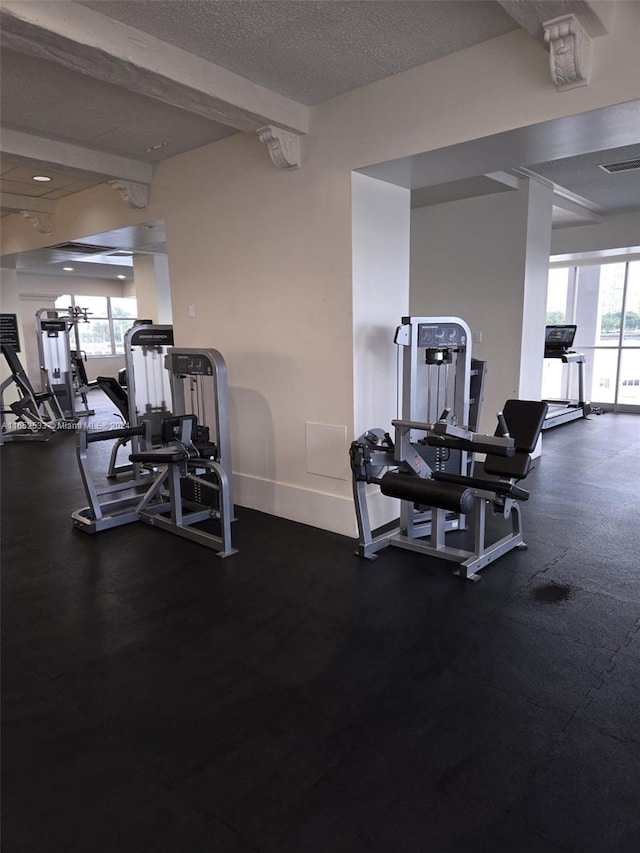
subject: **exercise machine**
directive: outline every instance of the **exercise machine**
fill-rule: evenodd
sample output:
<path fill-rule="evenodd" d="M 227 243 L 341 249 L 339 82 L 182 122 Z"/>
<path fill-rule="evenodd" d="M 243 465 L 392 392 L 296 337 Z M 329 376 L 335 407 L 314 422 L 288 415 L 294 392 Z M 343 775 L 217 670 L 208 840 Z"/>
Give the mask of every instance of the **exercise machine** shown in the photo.
<path fill-rule="evenodd" d="M 218 556 L 226 557 L 236 552 L 231 543 L 231 524 L 234 512 L 230 479 L 231 465 L 226 364 L 217 350 L 178 349 L 169 348 L 164 360 L 174 397 L 164 398 L 165 417 L 140 417 L 139 423 L 101 434 L 82 430 L 78 437 L 78 461 L 89 505 L 72 514 L 74 526 L 90 534 L 137 520 L 195 541 L 216 551 Z M 136 442 L 129 457 L 132 464 L 132 480 L 99 489 L 93 478 L 88 449 L 94 442 L 112 439 Z M 136 381 L 129 364 L 127 375 L 130 388 Z"/>
<path fill-rule="evenodd" d="M 110 441 L 123 444 L 139 438 L 145 444 L 150 442 L 150 423 L 144 423 L 135 427 L 126 426 L 110 430 L 94 431 L 83 427 L 77 431 L 76 444 L 76 456 L 88 505 L 71 513 L 75 527 L 87 533 L 94 533 L 133 522 L 138 520 L 137 507 L 148 488 L 152 472 L 138 468 L 130 468 L 130 475 L 127 480 L 105 485 L 96 480 L 95 473 L 96 465 L 92 463 L 96 446 L 100 443 Z"/>
<path fill-rule="evenodd" d="M 566 324 L 562 325 L 546 325 L 545 330 L 545 341 L 544 358 L 560 360 L 562 364 L 575 365 L 577 369 L 578 389 L 578 400 L 549 399 L 545 401 L 548 405 L 548 412 L 543 425 L 543 431 L 577 419 L 586 418 L 592 411 L 590 403 L 585 400 L 584 379 L 585 354 L 571 350 L 577 329 L 576 324 Z"/>
<path fill-rule="evenodd" d="M 70 418 L 93 415 L 93 411 L 89 409 L 86 395 L 91 386 L 87 379 L 83 355 L 79 346 L 78 323 L 89 323 L 88 310 L 77 307 L 70 307 L 66 310 L 41 308 L 36 313 L 36 329 L 42 389 L 51 388 L 65 417 Z M 71 334 L 75 335 L 74 347 L 71 346 Z M 82 399 L 82 407 L 77 404 L 77 397 Z"/>
<path fill-rule="evenodd" d="M 134 432 L 131 436 L 124 434 L 113 443 L 107 474 L 107 478 L 114 479 L 121 475 L 129 475 L 137 464 L 129 462 L 118 464 L 118 455 L 121 449 L 131 442 L 133 451 L 138 451 L 161 443 L 161 425 L 164 418 L 171 414 L 171 391 L 170 380 L 165 364 L 166 355 L 173 342 L 173 328 L 169 325 L 155 325 L 147 320 L 139 320 L 125 333 L 124 342 L 125 368 L 120 370 L 118 378 L 101 376 L 97 377 L 97 385 L 115 406 L 124 426 L 134 428 L 149 423 L 149 432 Z M 135 469 L 136 478 L 141 470 Z M 122 379 L 126 380 L 126 385 L 122 385 Z"/>
<path fill-rule="evenodd" d="M 45 381 L 40 392 L 35 391 L 24 369 L 15 349 L 12 345 L 3 343 L 0 348 L 10 370 L 11 375 L 0 384 L 0 443 L 16 440 L 48 441 L 59 428 L 69 423 L 65 417 L 53 390 Z M 10 388 L 14 388 L 14 396 L 18 397 L 8 404 L 5 399 Z M 12 416 L 13 420 L 7 420 L 7 416 Z"/>
<path fill-rule="evenodd" d="M 170 377 L 174 410 L 177 415 L 194 415 L 196 419 L 196 438 L 206 446 L 211 444 L 215 449 L 215 458 L 227 472 L 232 472 L 228 384 L 226 364 L 221 354 L 216 349 L 170 349 L 165 360 Z M 226 490 L 228 490 L 230 506 L 233 506 L 231 481 Z"/>
<path fill-rule="evenodd" d="M 464 425 L 469 430 L 477 429 L 481 408 L 487 364 L 472 357 L 471 330 L 462 319 L 455 317 L 403 317 L 394 335 L 400 361 L 400 423 L 431 423 L 444 419 L 453 427 Z M 461 475 L 470 475 L 473 458 L 465 448 L 447 448 L 428 445 L 414 429 L 402 433 L 402 453 L 410 453 L 402 465 L 419 476 L 432 470 Z M 364 442 L 359 439 L 351 446 L 354 495 L 360 535 L 358 554 L 368 559 L 383 545 L 372 536 L 366 499 L 366 482 L 376 482 L 363 475 L 362 462 L 368 467 L 367 460 L 370 450 L 366 437 L 368 433 L 374 436 L 381 431 L 375 429 L 364 433 Z M 416 514 L 411 503 L 400 503 L 400 526 L 411 534 L 430 529 L 431 512 L 428 508 Z M 378 449 L 373 460 L 383 465 L 395 465 L 395 443 L 388 433 L 383 432 L 384 442 L 376 442 Z M 464 513 L 447 518 L 447 530 L 465 529 Z M 386 456 L 380 457 L 380 447 L 386 448 Z"/>
<path fill-rule="evenodd" d="M 125 374 L 129 377 L 128 386 L 124 387 L 113 377 L 98 377 L 97 385 L 114 405 L 122 422 L 122 427 L 107 430 L 79 430 L 76 442 L 76 455 L 89 506 L 73 512 L 74 525 L 86 532 L 92 533 L 138 520 L 135 508 L 148 488 L 154 472 L 152 468 L 129 461 L 118 464 L 118 454 L 129 444 L 132 452 L 147 450 L 161 443 L 161 425 L 163 417 L 171 414 L 171 390 L 169 377 L 165 364 L 165 357 L 173 341 L 173 326 L 158 326 L 147 320 L 134 321 L 134 325 L 124 335 Z M 94 460 L 102 454 L 103 442 L 112 442 L 106 477 L 111 483 L 107 485 L 98 483 L 93 472 L 99 467 Z"/>
<path fill-rule="evenodd" d="M 226 366 L 222 355 L 214 349 L 170 349 L 166 357 L 167 368 L 170 375 L 175 414 L 162 421 L 162 447 L 132 454 L 132 462 L 164 465 L 137 510 L 140 520 L 202 544 L 217 551 L 221 558 L 237 552 L 231 545 L 231 523 L 234 513 L 230 475 L 231 469 L 231 453 L 228 408 L 228 390 Z M 194 526 L 212 519 L 217 520 L 219 531 Z M 167 493 L 165 501 L 160 497 L 164 489 Z"/>
<path fill-rule="evenodd" d="M 169 325 L 156 325 L 146 321 L 136 322 L 124 335 L 124 349 L 129 417 L 129 426 L 136 427 L 143 421 L 150 422 L 152 441 L 161 437 L 161 426 L 163 419 L 172 413 L 170 377 L 165 365 L 165 358 L 169 350 L 173 345 L 173 327 Z"/>
<path fill-rule="evenodd" d="M 528 492 L 517 483 L 526 477 L 548 405 L 537 401 L 508 400 L 498 418 L 498 427 L 494 436 L 477 433 L 486 365 L 471 358 L 470 328 L 459 318 L 404 318 L 394 338 L 402 348 L 402 417 L 392 421 L 394 436 L 378 427 L 367 431 L 352 443 L 350 453 L 355 508 L 359 534 L 357 556 L 372 560 L 389 545 L 456 562 L 456 574 L 476 581 L 480 570 L 514 548 L 524 548 L 519 501 L 528 499 Z M 384 495 L 400 499 L 400 525 L 375 535 L 371 527 L 368 505 L 371 484 L 377 486 Z M 508 529 L 496 538 L 489 535 L 487 509 L 509 522 Z M 473 461 L 476 454 L 487 455 L 482 467 Z M 439 410 L 439 414 L 430 420 L 423 416 Z M 468 517 L 472 519 L 472 530 L 468 530 Z"/>

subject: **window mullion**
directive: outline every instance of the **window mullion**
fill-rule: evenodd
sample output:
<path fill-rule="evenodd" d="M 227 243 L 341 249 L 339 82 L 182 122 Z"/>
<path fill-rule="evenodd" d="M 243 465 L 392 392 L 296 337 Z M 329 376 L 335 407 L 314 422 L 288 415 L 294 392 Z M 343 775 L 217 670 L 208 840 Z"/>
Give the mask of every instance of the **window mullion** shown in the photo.
<path fill-rule="evenodd" d="M 116 353 L 115 344 L 115 340 L 114 327 L 112 313 L 111 303 L 111 299 L 108 295 L 107 300 L 107 308 L 109 328 L 111 354 L 113 357 Z"/>

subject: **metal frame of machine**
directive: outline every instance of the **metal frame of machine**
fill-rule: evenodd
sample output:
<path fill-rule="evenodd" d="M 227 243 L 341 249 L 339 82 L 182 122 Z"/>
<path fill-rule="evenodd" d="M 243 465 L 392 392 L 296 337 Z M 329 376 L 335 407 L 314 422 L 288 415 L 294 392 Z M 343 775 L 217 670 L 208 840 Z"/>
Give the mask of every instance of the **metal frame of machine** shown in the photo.
<path fill-rule="evenodd" d="M 485 364 L 471 360 L 470 328 L 458 317 L 433 318 L 404 318 L 394 340 L 403 348 L 402 418 L 391 421 L 395 431 L 394 438 L 380 428 L 369 430 L 353 442 L 350 450 L 354 498 L 359 534 L 357 556 L 375 560 L 379 551 L 390 545 L 455 562 L 457 575 L 476 580 L 481 569 L 512 549 L 525 547 L 518 500 L 526 500 L 529 494 L 516 483 L 527 475 L 547 405 L 536 401 L 507 401 L 495 436 L 477 434 Z M 371 484 L 378 485 L 383 494 L 400 499 L 400 525 L 375 536 L 371 528 L 366 495 Z M 509 531 L 495 541 L 487 543 L 487 509 L 511 522 Z M 473 522 L 473 548 L 460 546 L 467 543 L 448 544 L 447 535 L 465 532 L 469 513 Z M 474 454 L 486 454 L 484 469 L 478 477 L 474 471 Z"/>
<path fill-rule="evenodd" d="M 37 393 L 29 380 L 15 349 L 11 344 L 3 343 L 1 348 L 11 375 L 0 384 L 0 443 L 22 440 L 39 441 L 48 441 L 58 429 L 69 422 L 64 416 L 53 390 L 43 381 L 43 391 Z M 7 392 L 13 385 L 18 398 L 6 403 Z M 7 415 L 13 415 L 14 421 L 7 421 Z"/>
<path fill-rule="evenodd" d="M 217 350 L 169 348 L 162 359 L 170 393 L 168 400 L 163 390 L 161 411 L 152 401 L 135 414 L 137 422 L 124 429 L 98 433 L 81 431 L 78 437 L 78 460 L 89 506 L 73 513 L 74 525 L 86 532 L 91 533 L 136 521 L 141 521 L 195 541 L 216 551 L 218 556 L 225 557 L 236 552 L 231 543 L 231 524 L 234 512 L 230 477 L 231 461 L 227 375 L 224 359 Z M 88 454 L 89 444 L 106 439 L 132 442 L 131 480 L 102 489 L 97 488 L 92 477 Z M 128 361 L 128 383 L 140 392 L 143 382 L 136 380 L 136 371 L 144 370 L 145 382 L 149 377 L 149 363 L 132 360 Z M 144 347 L 158 347 L 159 337 L 148 337 L 150 329 L 148 323 L 144 329 Z M 212 520 L 219 523 L 219 533 L 195 525 Z M 102 503 L 100 498 L 115 494 L 122 496 Z M 164 376 L 159 383 L 165 389 Z"/>
<path fill-rule="evenodd" d="M 162 420 L 172 413 L 170 380 L 165 365 L 165 358 L 173 342 L 173 327 L 169 325 L 158 325 L 145 321 L 136 322 L 124 335 L 125 374 L 127 378 L 126 391 L 126 424 L 133 429 L 143 422 L 150 424 L 150 446 L 158 442 Z M 134 433 L 132 437 L 124 436 L 115 442 L 112 448 L 107 477 L 111 479 L 133 471 L 136 478 L 140 476 L 141 471 L 137 463 L 128 462 L 122 465 L 117 464 L 118 452 L 131 441 L 132 452 L 147 448 L 139 434 Z M 121 402 L 115 402 L 121 416 L 125 417 Z M 103 382 L 116 380 L 102 377 Z"/>
<path fill-rule="evenodd" d="M 77 326 L 79 322 L 89 322 L 88 315 L 85 309 L 71 307 L 64 310 L 60 309 L 42 308 L 36 312 L 36 330 L 41 378 L 42 391 L 52 390 L 65 417 L 72 418 L 88 416 L 95 413 L 89 409 L 86 393 L 89 389 L 87 385 L 80 381 L 75 361 L 82 358 L 78 345 Z M 72 331 L 76 334 L 76 346 L 72 350 L 70 338 Z M 78 407 L 77 396 L 81 398 L 84 408 Z"/>

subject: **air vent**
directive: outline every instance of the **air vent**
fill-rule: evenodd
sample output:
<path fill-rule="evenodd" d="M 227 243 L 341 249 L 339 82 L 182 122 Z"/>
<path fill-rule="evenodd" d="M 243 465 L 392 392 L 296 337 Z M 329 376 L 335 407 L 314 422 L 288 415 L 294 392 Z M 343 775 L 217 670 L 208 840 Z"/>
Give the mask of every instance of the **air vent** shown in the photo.
<path fill-rule="evenodd" d="M 129 251 L 116 251 L 110 253 L 111 258 L 112 257 L 132 257 L 132 253 Z"/>
<path fill-rule="evenodd" d="M 631 160 L 599 165 L 600 168 L 609 173 L 614 173 L 630 171 L 640 168 L 640 159 L 633 159 Z"/>
<path fill-rule="evenodd" d="M 52 249 L 71 255 L 71 254 L 82 255 L 91 255 L 101 253 L 106 253 L 111 251 L 110 247 L 97 246 L 86 244 L 72 243 L 64 243 L 51 247 Z"/>

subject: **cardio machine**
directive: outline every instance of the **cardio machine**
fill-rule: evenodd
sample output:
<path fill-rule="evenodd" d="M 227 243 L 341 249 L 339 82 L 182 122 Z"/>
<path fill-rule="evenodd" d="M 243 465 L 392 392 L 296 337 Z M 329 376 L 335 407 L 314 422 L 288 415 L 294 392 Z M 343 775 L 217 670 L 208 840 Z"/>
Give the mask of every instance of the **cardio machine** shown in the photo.
<path fill-rule="evenodd" d="M 546 325 L 545 330 L 545 340 L 544 359 L 558 359 L 562 364 L 575 365 L 577 370 L 578 386 L 578 400 L 549 399 L 545 401 L 548 405 L 548 411 L 541 429 L 546 430 L 577 419 L 586 418 L 592 411 L 590 403 L 585 400 L 584 381 L 584 373 L 585 355 L 572 349 L 573 344 L 577 329 L 576 324 L 564 324 L 562 325 Z"/>

